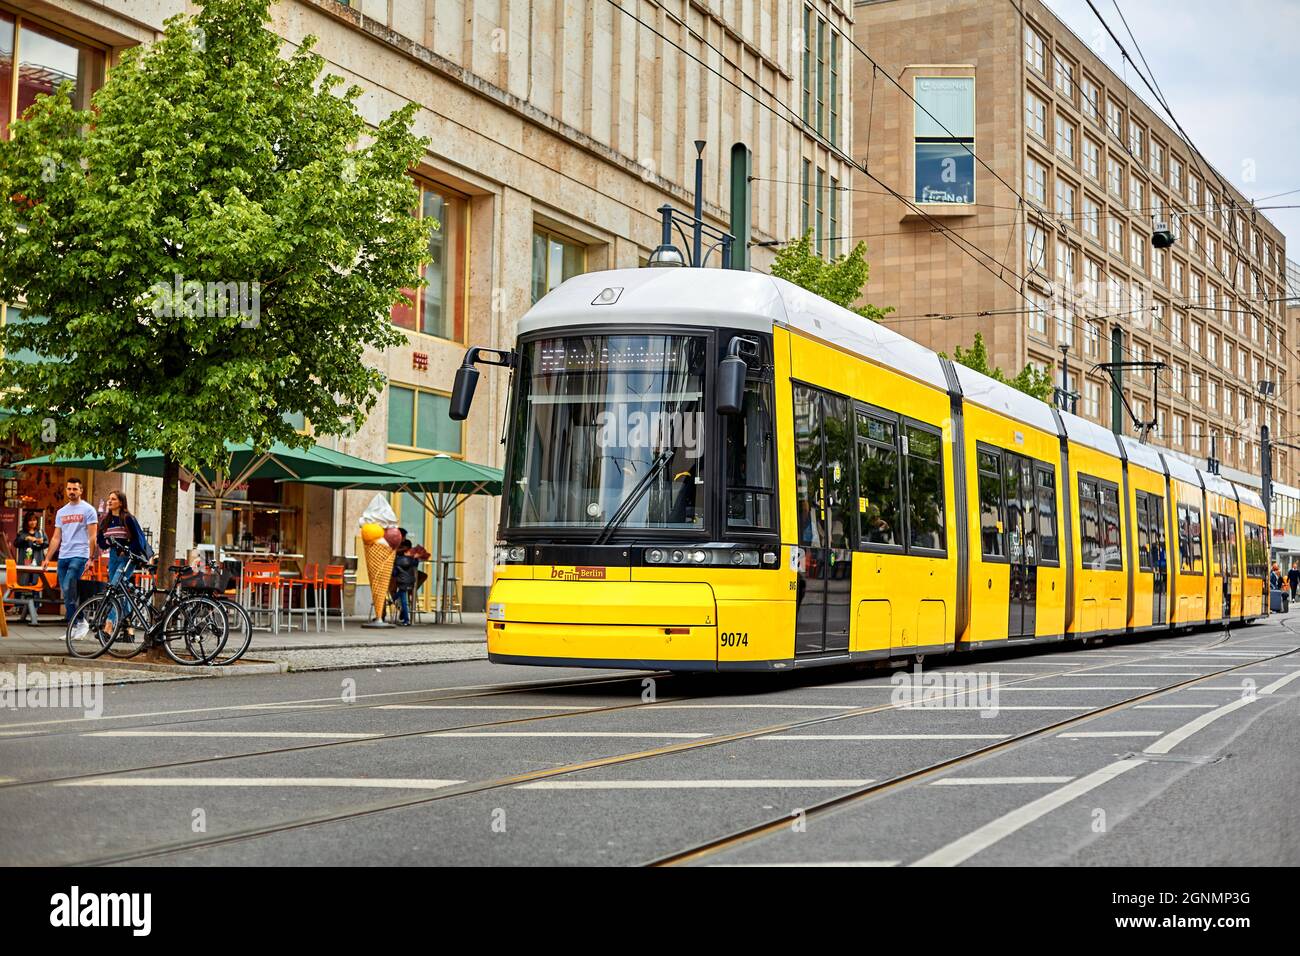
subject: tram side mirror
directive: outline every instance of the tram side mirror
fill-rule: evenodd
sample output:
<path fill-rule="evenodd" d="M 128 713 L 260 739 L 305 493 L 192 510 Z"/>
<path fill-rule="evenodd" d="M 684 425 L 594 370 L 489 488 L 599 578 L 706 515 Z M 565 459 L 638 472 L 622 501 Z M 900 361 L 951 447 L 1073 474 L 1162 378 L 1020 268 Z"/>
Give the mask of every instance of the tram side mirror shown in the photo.
<path fill-rule="evenodd" d="M 479 376 L 479 372 L 470 365 L 462 365 L 455 374 L 452 394 L 450 399 L 448 415 L 452 421 L 464 421 L 468 416 Z"/>
<path fill-rule="evenodd" d="M 734 355 L 723 359 L 719 365 L 716 389 L 716 399 L 717 411 L 726 415 L 739 414 L 743 404 L 745 384 L 748 369 L 744 360 Z"/>

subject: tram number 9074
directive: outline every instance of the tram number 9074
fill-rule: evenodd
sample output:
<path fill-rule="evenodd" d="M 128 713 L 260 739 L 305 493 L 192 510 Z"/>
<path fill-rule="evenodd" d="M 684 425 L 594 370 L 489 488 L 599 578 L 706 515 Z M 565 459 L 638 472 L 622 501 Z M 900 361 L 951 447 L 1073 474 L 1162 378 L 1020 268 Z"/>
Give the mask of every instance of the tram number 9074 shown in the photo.
<path fill-rule="evenodd" d="M 748 636 L 747 632 L 721 632 L 721 642 L 722 646 L 748 646 Z"/>

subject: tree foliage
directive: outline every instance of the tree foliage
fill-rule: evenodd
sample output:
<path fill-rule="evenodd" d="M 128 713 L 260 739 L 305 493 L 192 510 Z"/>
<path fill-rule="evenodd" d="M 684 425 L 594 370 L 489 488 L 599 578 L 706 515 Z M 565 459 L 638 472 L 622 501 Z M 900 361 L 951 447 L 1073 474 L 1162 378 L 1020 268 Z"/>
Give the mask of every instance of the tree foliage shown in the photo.
<path fill-rule="evenodd" d="M 828 260 L 816 254 L 812 240 L 812 229 L 802 236 L 787 243 L 776 255 L 770 274 L 789 281 L 874 321 L 878 321 L 894 310 L 892 306 L 882 308 L 871 305 L 855 306 L 869 278 L 869 265 L 865 258 L 866 242 L 860 242 L 847 254 Z"/>
<path fill-rule="evenodd" d="M 432 222 L 410 216 L 419 196 L 407 174 L 426 144 L 412 133 L 413 103 L 370 129 L 355 105 L 361 91 L 328 74 L 311 38 L 283 58 L 280 39 L 268 28 L 270 0 L 203 0 L 196 16 L 172 16 L 158 42 L 126 51 L 87 111 L 75 111 L 66 92 L 38 99 L 0 147 L 0 301 L 24 301 L 28 320 L 3 328 L 0 375 L 13 392 L 6 401 L 17 413 L 10 427 L 33 441 L 56 424 L 54 452 L 122 459 L 149 448 L 190 469 L 214 464 L 227 441 L 308 445 L 291 420 L 306 418 L 318 434 L 344 434 L 362 422 L 385 385 L 384 375 L 363 356 L 403 341 L 389 320 L 389 308 L 420 271 Z M 226 310 L 222 290 L 236 287 L 253 309 Z"/>
<path fill-rule="evenodd" d="M 1050 376 L 1027 364 L 1015 378 L 1008 378 L 1001 369 L 991 366 L 986 346 L 981 333 L 976 332 L 972 346 L 968 349 L 958 346 L 954 352 L 953 361 L 1013 387 L 1042 401 L 1049 401 L 1054 391 Z"/>

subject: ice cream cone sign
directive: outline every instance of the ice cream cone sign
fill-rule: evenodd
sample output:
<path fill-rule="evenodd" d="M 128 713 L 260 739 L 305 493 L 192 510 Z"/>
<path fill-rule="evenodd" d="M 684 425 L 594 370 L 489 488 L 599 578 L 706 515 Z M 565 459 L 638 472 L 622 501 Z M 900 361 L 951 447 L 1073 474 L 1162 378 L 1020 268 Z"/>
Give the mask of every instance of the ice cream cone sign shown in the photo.
<path fill-rule="evenodd" d="M 397 528 L 397 516 L 383 494 L 377 494 L 360 517 L 360 531 L 365 551 L 367 570 L 375 621 L 382 621 L 385 602 L 387 597 L 397 551 L 388 543 L 386 531 Z"/>

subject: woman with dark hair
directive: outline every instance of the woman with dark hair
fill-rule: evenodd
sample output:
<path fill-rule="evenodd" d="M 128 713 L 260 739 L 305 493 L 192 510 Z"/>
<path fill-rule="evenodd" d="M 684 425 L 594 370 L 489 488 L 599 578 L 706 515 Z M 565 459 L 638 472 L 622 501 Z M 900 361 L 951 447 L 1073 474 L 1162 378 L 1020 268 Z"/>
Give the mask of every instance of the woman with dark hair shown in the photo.
<path fill-rule="evenodd" d="M 39 526 L 41 514 L 37 511 L 28 511 L 24 516 L 22 529 L 18 533 L 15 540 L 17 564 L 38 565 L 44 563 L 48 539 Z"/>
<path fill-rule="evenodd" d="M 115 541 L 125 545 L 131 552 L 143 558 L 148 558 L 150 550 L 142 529 L 134 516 L 130 514 L 126 495 L 120 491 L 112 491 L 107 498 L 107 515 L 99 522 L 98 539 L 99 547 L 108 553 L 108 577 L 110 582 L 115 581 L 119 572 L 127 564 L 127 556 L 110 547 L 110 543 Z"/>

